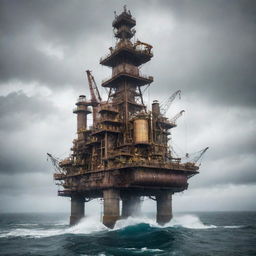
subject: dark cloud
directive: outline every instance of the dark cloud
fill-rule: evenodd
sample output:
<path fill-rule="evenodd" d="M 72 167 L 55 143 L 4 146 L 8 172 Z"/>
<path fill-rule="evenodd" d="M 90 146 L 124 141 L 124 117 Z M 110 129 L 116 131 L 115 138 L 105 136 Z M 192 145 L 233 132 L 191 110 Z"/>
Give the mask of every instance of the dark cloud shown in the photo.
<path fill-rule="evenodd" d="M 1 194 L 17 195 L 20 194 L 31 194 L 32 189 L 36 194 L 44 193 L 45 195 L 49 194 L 54 191 L 54 187 L 52 186 L 53 182 L 53 180 L 50 172 L 46 172 L 44 173 L 29 173 L 25 174 L 21 173 L 16 175 L 16 180 L 15 178 L 14 180 L 12 175 L 5 174 L 1 174 L 0 185 L 0 190 Z"/>
<path fill-rule="evenodd" d="M 20 180 L 19 178 L 15 176 L 16 174 L 33 173 L 44 172 L 49 169 L 50 166 L 46 164 L 46 152 L 40 151 L 38 150 L 38 146 L 31 147 L 31 139 L 35 144 L 38 140 L 37 137 L 33 135 L 33 136 L 27 133 L 27 137 L 23 139 L 21 144 L 20 141 L 15 142 L 15 140 L 7 140 L 1 137 L 1 147 L 3 147 L 0 153 L 0 174 L 7 174 L 13 177 L 13 182 L 21 182 L 26 183 Z M 12 143 L 12 145 L 8 145 L 8 143 Z M 6 186 L 10 186 L 7 183 Z"/>
<path fill-rule="evenodd" d="M 205 153 L 199 175 L 191 179 L 191 183 L 195 187 L 204 187 L 215 186 L 219 184 L 243 184 L 256 183 L 255 161 L 256 149 L 256 141 L 255 137 L 256 129 L 256 121 L 254 117 L 256 114 L 256 110 L 249 108 L 242 107 L 232 108 L 223 108 L 220 106 L 211 107 L 211 104 L 201 101 L 193 100 L 184 107 L 187 111 L 182 119 L 178 121 L 178 127 L 173 132 L 173 147 L 182 157 L 187 152 L 192 153 L 197 151 L 201 148 L 210 147 L 208 151 Z"/>
<path fill-rule="evenodd" d="M 20 91 L 18 92 L 13 92 L 5 96 L 0 96 L 0 142 L 1 146 L 0 157 L 0 173 L 14 174 L 15 173 L 37 172 L 44 171 L 47 169 L 45 161 L 46 157 L 45 156 L 46 152 L 42 152 L 42 133 L 44 126 L 42 122 L 48 123 L 49 129 L 53 129 L 51 126 L 53 116 L 60 114 L 59 110 L 54 106 L 52 102 L 40 96 L 27 96 L 24 92 Z"/>
<path fill-rule="evenodd" d="M 229 184 L 236 185 L 255 185 L 256 181 L 255 167 L 255 162 L 253 159 L 255 154 L 251 155 L 245 155 L 229 157 L 224 157 L 220 159 L 213 161 L 209 161 L 205 159 L 201 167 L 200 174 L 196 178 L 192 178 L 189 182 L 191 188 L 206 188 L 215 187 L 221 185 L 225 186 Z M 209 154 L 212 152 L 208 152 Z"/>
<path fill-rule="evenodd" d="M 176 20 L 176 27 L 164 36 L 169 39 L 169 47 L 164 47 L 165 53 L 161 55 L 161 60 L 154 64 L 154 69 L 161 62 L 161 69 L 159 69 L 155 76 L 159 84 L 168 84 L 171 86 L 179 87 L 185 91 L 196 93 L 201 97 L 208 98 L 212 104 L 233 105 L 243 105 L 255 107 L 256 81 L 254 74 L 254 68 L 256 64 L 256 50 L 255 46 L 256 36 L 255 16 L 256 6 L 255 2 L 251 1 L 232 1 L 232 3 L 220 1 L 179 1 L 182 3 L 177 4 L 166 3 L 166 7 L 174 16 Z M 159 44 L 155 39 L 156 48 Z M 168 67 L 163 66 L 168 62 Z M 161 42 L 161 47 L 165 44 Z"/>
<path fill-rule="evenodd" d="M 36 27 L 42 35 L 54 41 L 60 42 L 64 44 L 71 42 L 73 43 L 86 36 L 87 38 L 92 34 L 96 34 L 103 31 L 101 30 L 107 25 L 101 20 L 108 16 L 110 20 L 113 16 L 113 12 L 104 12 L 105 7 L 102 0 L 100 1 L 66 1 L 57 0 L 53 2 L 40 0 L 35 2 L 34 1 L 18 0 L 11 0 L 9 1 L 1 0 L 1 31 L 7 35 L 11 35 L 28 33 L 34 30 Z M 95 27 L 99 29 L 99 31 L 95 30 Z"/>
<path fill-rule="evenodd" d="M 84 70 L 84 66 L 80 67 L 76 60 L 74 64 L 73 61 L 74 56 L 79 55 L 84 58 L 84 64 L 88 59 L 88 52 L 90 56 L 90 49 L 84 49 L 83 53 L 81 47 L 76 44 L 84 44 L 93 37 L 105 33 L 107 24 L 100 19 L 96 18 L 99 13 L 104 13 L 104 7 L 100 1 L 95 3 L 82 1 L 56 1 L 52 2 L 46 1 L 38 1 L 37 3 L 32 1 L 1 1 L 1 19 L 0 17 L 1 29 L 0 50 L 1 54 L 0 73 L 1 81 L 4 82 L 16 79 L 26 82 L 37 81 L 44 83 L 53 88 L 72 84 L 83 83 L 85 78 L 80 74 L 80 69 Z M 63 58 L 55 58 L 45 52 L 45 48 L 49 47 L 63 52 Z M 108 11 L 102 18 L 107 17 L 110 22 L 114 13 Z M 98 62 L 99 57 L 94 61 Z M 98 43 L 100 46 L 100 38 Z"/>
<path fill-rule="evenodd" d="M 255 13 L 256 7 L 254 1 L 235 1 L 231 3 L 220 1 L 199 1 L 164 1 L 160 2 L 148 1 L 147 5 L 133 1 L 127 3 L 137 18 L 138 28 L 144 23 L 147 16 L 146 9 L 151 13 L 164 13 L 168 16 L 174 18 L 174 28 L 169 30 L 166 27 L 165 34 L 161 36 L 161 28 L 157 28 L 157 16 L 149 25 L 156 31 L 160 31 L 148 36 L 156 49 L 156 55 L 150 67 L 155 76 L 155 81 L 167 90 L 169 86 L 191 91 L 201 96 L 209 98 L 212 103 L 255 106 L 254 96 L 256 92 L 256 79 L 254 75 L 254 68 L 256 64 L 256 50 L 254 46 L 256 39 Z M 82 73 L 85 68 L 92 66 L 99 70 L 98 61 L 107 49 L 102 48 L 102 41 L 111 43 L 111 22 L 113 18 L 113 10 L 120 10 L 122 3 L 115 1 L 108 1 L 107 7 L 104 1 L 1 1 L 1 62 L 0 76 L 2 82 L 17 79 L 27 82 L 34 81 L 45 83 L 52 88 L 56 87 L 60 89 L 64 86 L 77 86 L 84 83 L 84 77 Z M 49 47 L 63 53 L 62 58 L 56 58 L 41 50 L 45 47 Z M 153 92 L 157 92 L 157 87 L 153 85 Z M 138 36 L 142 32 L 147 34 L 147 31 L 138 31 Z M 97 74 L 104 74 L 97 69 Z"/>
<path fill-rule="evenodd" d="M 0 96 L 0 129 L 9 131 L 21 129 L 31 124 L 31 123 L 47 117 L 47 116 L 52 114 L 58 112 L 51 102 L 44 98 L 39 96 L 34 96 L 28 97 L 22 90 L 17 92 L 13 92 L 5 96 Z"/>

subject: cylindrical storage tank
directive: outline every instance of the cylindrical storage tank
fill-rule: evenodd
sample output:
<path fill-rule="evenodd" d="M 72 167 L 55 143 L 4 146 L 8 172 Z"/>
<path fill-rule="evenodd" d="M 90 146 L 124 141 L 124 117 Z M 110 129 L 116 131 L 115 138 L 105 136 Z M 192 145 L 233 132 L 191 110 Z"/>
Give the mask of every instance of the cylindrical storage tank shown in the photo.
<path fill-rule="evenodd" d="M 135 119 L 134 122 L 134 143 L 137 144 L 147 144 L 149 141 L 149 133 L 148 120 L 146 119 Z"/>

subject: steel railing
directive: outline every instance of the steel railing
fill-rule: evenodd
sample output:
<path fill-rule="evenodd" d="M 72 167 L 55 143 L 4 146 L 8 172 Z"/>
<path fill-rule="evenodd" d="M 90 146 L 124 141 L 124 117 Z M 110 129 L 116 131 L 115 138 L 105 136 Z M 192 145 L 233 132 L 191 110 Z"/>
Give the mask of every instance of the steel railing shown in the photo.
<path fill-rule="evenodd" d="M 141 78 L 153 81 L 153 77 L 152 76 L 148 76 L 140 73 L 141 72 L 137 73 L 133 73 L 129 72 L 124 69 L 125 70 L 120 71 L 116 74 L 113 76 L 108 77 L 102 80 L 102 84 L 106 83 L 107 81 L 112 79 L 113 78 L 117 77 L 118 75 L 123 74 L 133 76 L 139 78 Z"/>

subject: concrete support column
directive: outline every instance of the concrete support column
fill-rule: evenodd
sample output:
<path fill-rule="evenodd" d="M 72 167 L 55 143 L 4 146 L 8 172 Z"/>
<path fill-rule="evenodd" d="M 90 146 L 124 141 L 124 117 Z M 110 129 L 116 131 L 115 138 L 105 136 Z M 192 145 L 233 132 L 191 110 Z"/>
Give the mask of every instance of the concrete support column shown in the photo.
<path fill-rule="evenodd" d="M 157 217 L 156 215 L 157 222 L 158 224 L 163 225 L 169 222 L 172 218 L 172 195 L 170 192 L 166 191 L 167 192 L 162 192 L 156 195 L 157 209 Z"/>
<path fill-rule="evenodd" d="M 141 201 L 139 196 L 138 196 L 127 195 L 122 197 L 122 217 L 125 218 L 126 218 L 130 216 L 136 216 L 140 214 L 141 210 Z"/>
<path fill-rule="evenodd" d="M 84 216 L 84 201 L 85 201 L 83 196 L 79 195 L 73 195 L 71 198 L 71 208 L 70 225 L 72 225 L 77 224 Z"/>
<path fill-rule="evenodd" d="M 120 200 L 119 191 L 115 189 L 106 189 L 108 190 L 104 190 L 103 194 L 104 200 L 104 207 L 103 224 L 108 227 L 111 228 L 113 228 L 116 222 L 119 218 L 120 217 L 119 212 L 119 202 Z"/>

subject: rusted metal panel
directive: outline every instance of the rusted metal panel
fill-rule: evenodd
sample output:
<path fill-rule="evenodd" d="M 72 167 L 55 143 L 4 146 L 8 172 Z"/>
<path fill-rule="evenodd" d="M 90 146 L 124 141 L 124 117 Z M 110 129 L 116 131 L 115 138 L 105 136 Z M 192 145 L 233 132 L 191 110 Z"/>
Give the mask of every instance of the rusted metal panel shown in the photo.
<path fill-rule="evenodd" d="M 156 186 L 173 187 L 171 186 L 178 187 L 184 187 L 187 183 L 187 175 L 169 173 L 167 172 L 162 172 L 157 170 L 153 171 L 142 170 L 138 170 L 134 172 L 134 174 L 132 184 L 137 185 L 141 185 L 152 186 L 152 187 Z"/>

